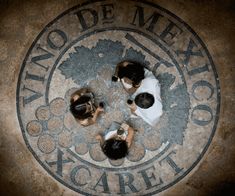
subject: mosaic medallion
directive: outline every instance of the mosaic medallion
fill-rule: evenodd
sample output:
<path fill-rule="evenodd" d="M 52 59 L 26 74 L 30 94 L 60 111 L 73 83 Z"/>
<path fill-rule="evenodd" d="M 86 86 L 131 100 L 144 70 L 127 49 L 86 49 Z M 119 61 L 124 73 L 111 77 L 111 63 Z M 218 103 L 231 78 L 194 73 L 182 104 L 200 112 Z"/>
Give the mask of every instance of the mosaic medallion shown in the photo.
<path fill-rule="evenodd" d="M 35 40 L 29 50 L 22 65 L 19 77 L 17 91 L 17 109 L 20 126 L 27 146 L 37 160 L 50 175 L 67 187 L 79 193 L 86 195 L 153 195 L 165 190 L 174 185 L 184 177 L 198 164 L 208 147 L 214 135 L 219 115 L 220 97 L 219 80 L 211 57 L 205 45 L 193 30 L 178 17 L 166 10 L 154 4 L 143 1 L 116 1 L 108 0 L 87 2 L 70 9 L 63 13 L 45 27 Z M 120 83 L 111 83 L 111 78 L 117 63 L 124 60 L 138 61 L 152 71 L 161 84 L 161 95 L 163 107 L 163 114 L 157 126 L 151 127 L 139 118 L 133 118 L 125 102 L 129 97 Z M 104 155 L 95 137 L 98 133 L 102 133 L 110 126 L 113 121 L 121 122 L 125 121 L 137 130 L 134 140 L 127 157 L 116 161 L 110 160 Z M 71 94 L 82 87 L 88 87 L 94 92 L 97 103 L 104 100 L 105 106 L 105 112 L 99 118 L 96 124 L 86 127 L 79 125 L 69 111 L 69 103 Z"/>

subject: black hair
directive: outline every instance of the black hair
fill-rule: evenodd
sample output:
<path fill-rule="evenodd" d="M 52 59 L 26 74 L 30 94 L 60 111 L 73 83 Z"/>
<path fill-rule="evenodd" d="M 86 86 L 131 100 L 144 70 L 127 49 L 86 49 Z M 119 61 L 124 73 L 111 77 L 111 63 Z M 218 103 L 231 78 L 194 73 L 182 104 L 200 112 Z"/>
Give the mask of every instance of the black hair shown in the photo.
<path fill-rule="evenodd" d="M 135 104 L 141 108 L 146 109 L 150 107 L 154 104 L 154 96 L 152 94 L 146 93 L 141 93 L 136 96 L 134 102 L 135 100 Z"/>
<path fill-rule="evenodd" d="M 92 99 L 88 96 L 84 96 L 86 95 L 82 96 L 75 101 L 73 102 L 72 103 L 71 101 L 70 110 L 74 117 L 80 119 L 78 120 L 83 120 L 93 116 L 91 112 L 86 112 L 86 103 L 90 101 Z"/>
<path fill-rule="evenodd" d="M 118 72 L 118 76 L 121 80 L 124 77 L 126 77 L 133 81 L 133 86 L 138 85 L 144 78 L 144 66 L 141 65 L 141 64 L 134 62 L 130 62 L 127 66 L 123 67 L 120 67 Z"/>
<path fill-rule="evenodd" d="M 110 159 L 115 160 L 123 158 L 128 154 L 128 149 L 127 142 L 124 140 L 117 140 L 113 138 L 106 140 L 102 146 L 102 149 L 105 155 Z"/>

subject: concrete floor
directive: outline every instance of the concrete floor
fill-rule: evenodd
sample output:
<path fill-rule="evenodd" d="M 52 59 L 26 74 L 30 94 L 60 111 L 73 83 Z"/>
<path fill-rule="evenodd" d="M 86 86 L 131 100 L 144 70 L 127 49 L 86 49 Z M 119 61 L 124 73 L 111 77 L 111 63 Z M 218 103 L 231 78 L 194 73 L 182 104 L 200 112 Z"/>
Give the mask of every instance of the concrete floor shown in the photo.
<path fill-rule="evenodd" d="M 28 149 L 23 138 L 17 117 L 16 104 L 16 91 L 17 83 L 20 67 L 27 52 L 35 38 L 44 27 L 57 16 L 66 10 L 76 5 L 82 1 L 72 0 L 60 1 L 46 0 L 37 1 L 29 0 L 1 0 L 0 5 L 0 64 L 1 68 L 0 75 L 0 90 L 1 94 L 0 99 L 0 122 L 1 126 L 0 149 L 0 191 L 1 195 L 79 195 L 79 194 L 62 185 L 46 172 L 36 160 Z M 234 49 L 235 39 L 234 35 L 235 31 L 235 2 L 227 0 L 195 1 L 176 0 L 172 1 L 154 0 L 153 2 L 168 10 L 185 21 L 196 32 L 206 45 L 213 59 L 219 76 L 221 92 L 221 108 L 216 132 L 207 152 L 197 166 L 184 178 L 173 186 L 158 195 L 229 195 L 229 190 L 234 192 L 235 182 L 235 147 L 234 143 L 235 139 L 235 71 L 235 56 Z"/>

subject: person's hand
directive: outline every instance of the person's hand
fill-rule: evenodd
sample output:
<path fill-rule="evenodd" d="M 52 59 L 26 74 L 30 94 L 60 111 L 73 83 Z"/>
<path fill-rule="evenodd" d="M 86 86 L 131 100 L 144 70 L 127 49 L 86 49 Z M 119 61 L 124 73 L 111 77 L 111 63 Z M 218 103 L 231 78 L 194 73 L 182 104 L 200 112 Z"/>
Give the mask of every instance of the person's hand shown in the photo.
<path fill-rule="evenodd" d="M 130 64 L 133 64 L 131 62 L 127 61 L 123 61 L 122 63 L 123 67 L 125 67 Z"/>
<path fill-rule="evenodd" d="M 121 126 L 124 130 L 128 130 L 129 127 L 130 126 L 125 123 L 122 123 Z"/>
<path fill-rule="evenodd" d="M 128 99 L 127 101 L 127 105 L 130 109 L 133 114 L 135 112 L 137 108 L 136 105 L 132 100 Z M 128 104 L 128 102 L 129 102 L 129 103 Z"/>
<path fill-rule="evenodd" d="M 95 138 L 96 140 L 101 141 L 102 139 L 102 137 L 99 133 Z"/>
<path fill-rule="evenodd" d="M 130 99 L 128 99 L 127 102 L 128 106 L 129 106 L 134 102 Z"/>
<path fill-rule="evenodd" d="M 103 108 L 99 106 L 97 109 L 97 112 L 104 112 L 104 108 Z"/>

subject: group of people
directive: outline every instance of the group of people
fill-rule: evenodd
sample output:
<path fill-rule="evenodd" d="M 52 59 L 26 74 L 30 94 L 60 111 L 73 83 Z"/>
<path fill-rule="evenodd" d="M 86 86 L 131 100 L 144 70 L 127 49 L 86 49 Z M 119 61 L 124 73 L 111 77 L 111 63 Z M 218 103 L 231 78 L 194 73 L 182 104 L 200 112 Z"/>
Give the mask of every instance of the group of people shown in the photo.
<path fill-rule="evenodd" d="M 158 123 L 159 119 L 162 114 L 162 106 L 160 94 L 160 86 L 158 81 L 153 74 L 153 73 L 137 62 L 124 61 L 117 64 L 115 71 L 112 77 L 112 82 L 122 82 L 123 87 L 130 96 L 126 103 L 130 109 L 132 114 L 132 118 L 140 117 L 147 123 L 152 126 L 154 126 Z M 134 138 L 134 134 L 135 130 L 130 126 L 124 122 L 123 123 L 113 122 L 107 130 L 101 135 L 97 135 L 96 138 L 100 143 L 102 150 L 107 157 L 114 160 L 120 159 L 126 156 Z M 71 101 L 70 110 L 74 117 L 80 124 L 84 126 L 88 126 L 95 123 L 100 113 L 104 112 L 104 102 L 99 103 L 98 107 L 95 106 L 95 99 L 94 95 L 90 90 L 86 88 L 82 88 L 71 95 Z"/>

